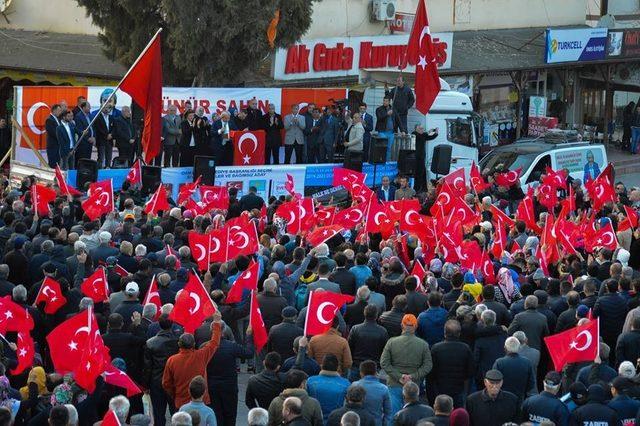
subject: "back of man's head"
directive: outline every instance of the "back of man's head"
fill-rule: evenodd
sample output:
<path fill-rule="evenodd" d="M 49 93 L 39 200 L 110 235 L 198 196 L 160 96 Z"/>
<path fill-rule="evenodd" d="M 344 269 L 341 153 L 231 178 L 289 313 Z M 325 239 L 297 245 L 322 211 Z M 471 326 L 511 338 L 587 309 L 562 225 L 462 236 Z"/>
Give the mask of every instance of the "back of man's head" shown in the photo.
<path fill-rule="evenodd" d="M 185 349 L 193 349 L 195 346 L 195 340 L 193 334 L 187 333 L 183 333 L 180 337 L 178 343 L 179 347 Z"/>
<path fill-rule="evenodd" d="M 266 354 L 264 361 L 264 365 L 266 369 L 271 371 L 275 371 L 280 367 L 281 363 L 281 357 L 279 353 L 277 352 L 270 352 Z"/>
<path fill-rule="evenodd" d="M 403 396 L 405 401 L 408 402 L 414 402 L 418 401 L 419 395 L 419 389 L 418 385 L 413 382 L 409 381 L 403 386 Z"/>
<path fill-rule="evenodd" d="M 174 414 L 171 418 L 171 426 L 192 426 L 192 419 L 190 414 L 186 412 L 179 411 Z"/>
<path fill-rule="evenodd" d="M 434 402 L 434 409 L 436 413 L 449 415 L 453 409 L 453 400 L 450 396 L 443 394 L 437 396 Z"/>
<path fill-rule="evenodd" d="M 120 421 L 121 424 L 125 424 L 126 420 L 128 416 L 130 407 L 130 403 L 128 399 L 121 395 L 119 395 L 112 398 L 109 402 L 109 409 L 114 412 Z"/>
<path fill-rule="evenodd" d="M 359 404 L 363 403 L 366 395 L 366 391 L 364 387 L 359 385 L 352 385 L 347 389 L 346 400 L 353 404 Z"/>
<path fill-rule="evenodd" d="M 352 411 L 348 411 L 342 415 L 340 422 L 340 426 L 360 426 L 361 422 L 360 421 L 360 417 L 357 412 Z"/>
<path fill-rule="evenodd" d="M 123 326 L 123 316 L 117 313 L 114 313 L 109 315 L 108 322 L 109 330 L 121 330 Z"/>
<path fill-rule="evenodd" d="M 293 369 L 288 371 L 285 377 L 285 381 L 284 382 L 285 388 L 290 389 L 300 388 L 306 381 L 308 377 L 306 373 L 300 370 Z"/>
<path fill-rule="evenodd" d="M 335 354 L 329 353 L 324 356 L 322 363 L 322 370 L 332 372 L 336 372 L 338 371 L 339 363 L 337 356 Z"/>
<path fill-rule="evenodd" d="M 201 399 L 204 395 L 207 387 L 205 379 L 199 375 L 192 379 L 189 385 L 189 393 L 192 400 L 197 400 Z"/>
<path fill-rule="evenodd" d="M 65 405 L 58 405 L 53 407 L 52 407 L 49 415 L 48 424 L 51 426 L 67 426 L 69 421 L 69 413 Z"/>
<path fill-rule="evenodd" d="M 269 418 L 268 411 L 263 408 L 257 407 L 249 410 L 247 418 L 248 422 L 248 426 L 268 426 L 268 422 Z"/>

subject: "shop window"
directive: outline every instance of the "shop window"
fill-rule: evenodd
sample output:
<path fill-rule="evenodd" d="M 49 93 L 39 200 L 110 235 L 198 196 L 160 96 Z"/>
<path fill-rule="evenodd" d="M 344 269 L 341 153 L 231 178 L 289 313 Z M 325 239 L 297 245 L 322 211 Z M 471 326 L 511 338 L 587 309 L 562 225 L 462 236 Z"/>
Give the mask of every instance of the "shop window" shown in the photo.
<path fill-rule="evenodd" d="M 473 146 L 472 128 L 469 119 L 458 118 L 456 119 L 446 119 L 447 129 L 447 140 L 453 143 L 465 146 Z"/>

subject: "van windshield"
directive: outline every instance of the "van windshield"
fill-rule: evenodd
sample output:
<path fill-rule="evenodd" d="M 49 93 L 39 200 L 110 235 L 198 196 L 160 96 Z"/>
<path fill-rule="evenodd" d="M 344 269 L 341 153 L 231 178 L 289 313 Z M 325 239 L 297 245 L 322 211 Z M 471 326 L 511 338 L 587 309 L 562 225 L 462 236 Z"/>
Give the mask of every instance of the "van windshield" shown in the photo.
<path fill-rule="evenodd" d="M 492 169 L 496 168 L 500 163 L 506 168 L 510 170 L 514 170 L 522 167 L 524 171 L 527 171 L 539 153 L 532 153 L 528 154 L 503 151 L 499 152 L 494 151 L 487 154 L 479 163 L 481 170 L 484 170 L 485 168 Z"/>

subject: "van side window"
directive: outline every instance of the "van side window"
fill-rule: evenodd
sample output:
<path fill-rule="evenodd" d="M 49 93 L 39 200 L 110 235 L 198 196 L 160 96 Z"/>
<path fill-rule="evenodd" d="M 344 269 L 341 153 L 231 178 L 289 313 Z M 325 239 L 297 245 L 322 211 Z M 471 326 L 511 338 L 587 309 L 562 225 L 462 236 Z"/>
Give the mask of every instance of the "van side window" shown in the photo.
<path fill-rule="evenodd" d="M 470 122 L 468 119 L 460 118 L 455 119 L 446 119 L 447 131 L 447 140 L 453 143 L 465 146 L 472 146 L 473 141 L 472 134 L 472 130 Z"/>
<path fill-rule="evenodd" d="M 545 173 L 547 167 L 551 167 L 551 162 L 550 155 L 547 154 L 538 160 L 527 179 L 526 183 L 534 182 L 539 181 L 541 175 Z"/>

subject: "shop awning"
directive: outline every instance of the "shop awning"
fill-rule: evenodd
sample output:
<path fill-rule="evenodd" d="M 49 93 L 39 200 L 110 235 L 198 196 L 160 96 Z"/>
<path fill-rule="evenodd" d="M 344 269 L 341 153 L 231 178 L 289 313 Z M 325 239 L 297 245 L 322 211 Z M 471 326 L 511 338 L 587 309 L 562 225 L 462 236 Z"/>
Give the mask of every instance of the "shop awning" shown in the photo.
<path fill-rule="evenodd" d="M 96 36 L 58 33 L 0 29 L 0 73 L 4 76 L 10 76 L 13 72 L 21 75 L 30 74 L 38 81 L 67 82 L 73 84 L 75 79 L 91 81 L 101 80 L 118 81 L 124 74 L 126 70 L 123 66 L 106 58 L 102 50 L 102 45 Z M 53 75 L 59 75 L 57 80 L 53 81 Z"/>

